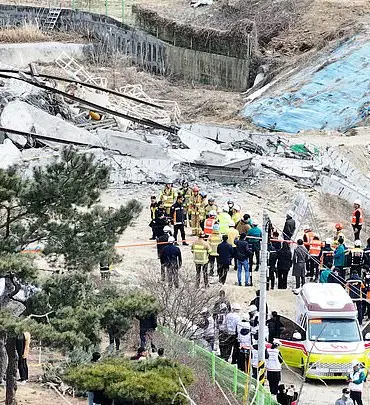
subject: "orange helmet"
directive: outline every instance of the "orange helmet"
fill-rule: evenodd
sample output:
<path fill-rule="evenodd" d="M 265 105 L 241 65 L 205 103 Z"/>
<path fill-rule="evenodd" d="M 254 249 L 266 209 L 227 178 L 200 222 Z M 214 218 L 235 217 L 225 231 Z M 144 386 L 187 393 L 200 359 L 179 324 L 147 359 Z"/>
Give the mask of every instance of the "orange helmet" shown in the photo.
<path fill-rule="evenodd" d="M 193 188 L 194 193 L 195 192 L 199 192 L 200 189 L 199 188 L 196 184 Z"/>
<path fill-rule="evenodd" d="M 343 229 L 343 225 L 341 223 L 337 223 L 335 226 L 336 229 L 338 230 L 342 230 Z"/>

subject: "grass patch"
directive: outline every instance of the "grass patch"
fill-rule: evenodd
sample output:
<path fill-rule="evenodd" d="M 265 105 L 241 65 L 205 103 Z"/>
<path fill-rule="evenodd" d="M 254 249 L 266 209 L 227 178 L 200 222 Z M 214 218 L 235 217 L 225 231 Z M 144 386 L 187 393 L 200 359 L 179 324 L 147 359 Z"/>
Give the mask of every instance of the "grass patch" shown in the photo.
<path fill-rule="evenodd" d="M 19 43 L 38 42 L 49 41 L 52 39 L 48 35 L 44 34 L 37 26 L 31 25 L 25 25 L 21 27 L 14 27 L 4 28 L 0 29 L 0 43 Z"/>

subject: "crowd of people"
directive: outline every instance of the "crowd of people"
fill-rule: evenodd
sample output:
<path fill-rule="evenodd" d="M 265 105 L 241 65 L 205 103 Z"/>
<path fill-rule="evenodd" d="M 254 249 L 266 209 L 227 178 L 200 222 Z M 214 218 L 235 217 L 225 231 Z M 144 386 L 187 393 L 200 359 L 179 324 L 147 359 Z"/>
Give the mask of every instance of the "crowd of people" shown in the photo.
<path fill-rule="evenodd" d="M 258 272 L 260 265 L 262 230 L 258 223 L 248 213 L 242 214 L 241 206 L 231 200 L 221 206 L 197 186 L 191 187 L 185 180 L 177 192 L 171 184 L 167 184 L 161 194 L 158 201 L 156 197 L 151 198 L 151 215 L 152 239 L 157 241 L 158 256 L 160 260 L 162 281 L 167 281 L 170 287 L 179 285 L 179 271 L 182 265 L 182 255 L 178 244 L 189 245 L 185 232 L 186 228 L 191 227 L 191 236 L 198 238 L 190 245 L 195 266 L 195 288 L 200 288 L 202 278 L 205 289 L 209 286 L 209 278 L 217 276 L 219 283 L 225 284 L 231 266 L 237 271 L 236 278 L 238 286 L 253 286 L 253 270 Z M 360 325 L 365 315 L 370 319 L 370 267 L 370 237 L 367 241 L 367 246 L 363 249 L 360 236 L 364 222 L 364 216 L 360 201 L 356 199 L 351 219 L 353 239 L 345 236 L 345 230 L 343 224 L 337 223 L 332 235 L 323 241 L 310 225 L 305 225 L 302 234 L 295 240 L 297 232 L 293 211 L 287 213 L 285 223 L 282 231 L 270 223 L 268 234 L 268 272 L 267 289 L 287 289 L 290 271 L 295 281 L 294 289 L 299 289 L 306 282 L 339 283 L 346 289 L 356 305 Z M 255 377 L 257 371 L 258 305 L 251 303 L 247 312 L 243 313 L 239 304 L 231 305 L 222 295 L 213 311 L 203 308 L 201 315 L 202 320 L 199 324 L 203 339 L 210 350 L 214 350 L 217 342 L 220 357 L 237 365 L 241 369 L 250 373 Z M 279 317 L 274 311 L 266 324 L 268 340 L 266 344 L 267 376 L 271 393 L 283 397 L 287 390 L 280 383 L 281 360 L 277 343 L 273 338 L 279 338 L 283 326 L 279 324 Z M 177 240 L 180 233 L 182 240 Z M 347 395 L 343 390 L 343 397 Z"/>

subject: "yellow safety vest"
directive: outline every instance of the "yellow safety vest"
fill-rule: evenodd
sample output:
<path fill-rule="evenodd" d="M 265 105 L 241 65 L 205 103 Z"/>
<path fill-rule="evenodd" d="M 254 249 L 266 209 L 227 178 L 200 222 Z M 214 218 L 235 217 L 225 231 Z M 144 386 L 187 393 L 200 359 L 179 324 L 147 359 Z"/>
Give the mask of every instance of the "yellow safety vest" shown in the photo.
<path fill-rule="evenodd" d="M 218 215 L 217 219 L 219 223 L 220 227 L 220 233 L 223 234 L 227 234 L 229 230 L 229 224 L 231 220 L 231 218 L 229 214 L 225 212 L 223 212 Z"/>
<path fill-rule="evenodd" d="M 175 200 L 175 195 L 176 197 L 175 191 L 172 187 L 172 189 L 165 188 L 162 193 L 160 197 L 161 202 L 162 201 L 165 208 L 169 208 L 174 204 Z"/>
<path fill-rule="evenodd" d="M 195 242 L 192 246 L 192 252 L 194 256 L 194 263 L 197 264 L 204 264 L 208 263 L 209 248 L 204 244 L 199 243 Z"/>
<path fill-rule="evenodd" d="M 238 230 L 234 228 L 230 228 L 227 234 L 228 234 L 228 243 L 229 243 L 233 246 L 231 247 L 236 247 L 235 242 L 234 244 L 235 239 L 239 237 L 239 232 Z"/>
<path fill-rule="evenodd" d="M 232 219 L 235 224 L 236 226 L 240 220 L 241 220 L 242 216 L 240 212 L 235 212 L 232 217 Z"/>
<path fill-rule="evenodd" d="M 222 241 L 222 237 L 220 233 L 218 232 L 216 233 L 212 233 L 209 238 L 208 241 L 210 245 L 212 250 L 209 254 L 212 256 L 219 256 L 217 252 L 217 248 L 218 246 Z"/>

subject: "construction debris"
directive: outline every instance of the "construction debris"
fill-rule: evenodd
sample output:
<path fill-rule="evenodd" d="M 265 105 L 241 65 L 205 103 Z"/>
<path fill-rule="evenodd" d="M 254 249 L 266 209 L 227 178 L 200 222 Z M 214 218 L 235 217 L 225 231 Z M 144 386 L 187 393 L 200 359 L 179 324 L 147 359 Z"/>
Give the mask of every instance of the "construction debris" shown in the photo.
<path fill-rule="evenodd" d="M 57 60 L 58 67 L 62 67 L 67 77 L 46 74 L 41 66 L 33 63 L 29 70 L 21 71 L 11 68 L 0 71 L 0 168 L 6 168 L 17 163 L 25 177 L 31 175 L 33 168 L 51 163 L 63 145 L 73 145 L 81 151 L 94 154 L 98 160 L 111 168 L 112 188 L 124 188 L 125 183 L 164 183 L 182 179 L 207 182 L 210 190 L 218 190 L 220 185 L 231 184 L 236 192 L 240 192 L 243 184 L 253 184 L 264 179 L 283 177 L 294 182 L 297 187 L 312 187 L 321 188 L 351 200 L 354 195 L 363 197 L 364 208 L 370 208 L 370 179 L 355 170 L 345 159 L 341 159 L 333 149 L 318 150 L 311 145 L 298 143 L 281 133 L 269 132 L 260 133 L 205 125 L 178 126 L 180 121 L 180 112 L 175 102 L 150 98 L 140 86 L 127 86 L 117 89 L 110 89 L 106 78 L 93 76 L 83 65 L 64 53 Z M 351 176 L 360 179 L 355 189 L 346 179 Z"/>

